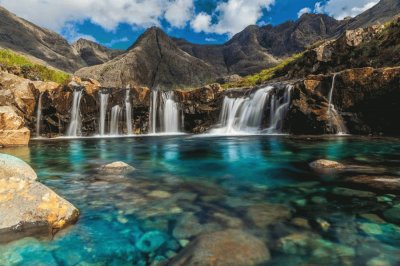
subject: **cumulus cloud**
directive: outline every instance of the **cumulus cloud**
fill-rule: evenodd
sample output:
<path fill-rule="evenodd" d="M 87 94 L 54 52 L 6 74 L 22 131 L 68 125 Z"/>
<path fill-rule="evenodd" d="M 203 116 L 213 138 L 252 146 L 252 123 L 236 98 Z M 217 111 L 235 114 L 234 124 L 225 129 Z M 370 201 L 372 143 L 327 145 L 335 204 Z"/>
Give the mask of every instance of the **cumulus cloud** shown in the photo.
<path fill-rule="evenodd" d="M 378 0 L 350 0 L 352 1 L 346 0 L 330 0 L 325 3 L 319 2 L 316 3 L 314 12 L 319 13 L 325 13 L 330 15 L 338 19 L 343 19 L 346 17 L 353 17 L 369 9 L 375 5 L 380 1 Z"/>
<path fill-rule="evenodd" d="M 103 44 L 106 46 L 111 47 L 116 44 L 129 42 L 130 41 L 128 37 L 121 37 L 123 38 L 113 39 L 109 42 Z"/>
<path fill-rule="evenodd" d="M 205 41 L 210 42 L 215 42 L 218 41 L 214 38 L 205 38 Z"/>
<path fill-rule="evenodd" d="M 298 19 L 299 18 L 304 14 L 311 13 L 312 11 L 310 8 L 306 7 L 304 8 L 303 8 L 300 10 L 299 11 L 297 15 L 298 15 Z"/>
<path fill-rule="evenodd" d="M 193 0 L 177 0 L 168 5 L 165 14 L 165 18 L 171 25 L 172 26 L 178 28 L 183 28 L 192 17 L 194 6 Z"/>
<path fill-rule="evenodd" d="M 232 35 L 242 30 L 249 25 L 256 24 L 258 20 L 262 17 L 264 10 L 269 10 L 276 0 L 229 0 L 225 2 L 219 2 L 215 11 L 213 14 L 199 13 L 194 19 L 191 24 L 192 27 L 197 33 L 202 31 L 208 33 L 226 34 Z M 215 23 L 212 23 L 213 17 L 215 17 Z"/>
<path fill-rule="evenodd" d="M 68 42 L 72 43 L 82 38 L 83 39 L 89 40 L 95 42 L 97 42 L 96 38 L 90 35 L 80 33 L 77 29 L 75 25 L 71 23 L 67 23 L 63 28 L 61 31 L 61 33 L 65 38 Z"/>
<path fill-rule="evenodd" d="M 39 0 L 0 0 L 1 5 L 20 16 L 39 25 L 59 32 L 70 22 L 81 22 L 85 20 L 89 20 L 109 31 L 115 30 L 120 23 L 126 23 L 136 27 L 147 27 L 156 25 L 160 25 L 160 21 L 163 17 L 173 26 L 180 27 L 190 20 L 193 4 L 193 0 L 126 0 L 75 0 L 61 1 L 53 0 L 49 1 Z"/>

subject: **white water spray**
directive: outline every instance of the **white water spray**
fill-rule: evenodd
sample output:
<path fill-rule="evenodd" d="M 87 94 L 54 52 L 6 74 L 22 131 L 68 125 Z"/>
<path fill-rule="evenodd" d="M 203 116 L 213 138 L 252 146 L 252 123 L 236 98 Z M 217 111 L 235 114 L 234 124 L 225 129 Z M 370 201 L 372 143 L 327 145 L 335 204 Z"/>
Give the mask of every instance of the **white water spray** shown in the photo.
<path fill-rule="evenodd" d="M 100 109 L 99 128 L 99 132 L 101 136 L 104 136 L 105 134 L 106 122 L 106 118 L 108 102 L 109 94 L 107 93 L 100 93 Z"/>
<path fill-rule="evenodd" d="M 132 130 L 132 106 L 130 100 L 130 90 L 128 87 L 126 91 L 125 102 L 126 119 L 126 123 L 127 133 L 128 135 L 132 135 L 133 131 Z"/>
<path fill-rule="evenodd" d="M 155 90 L 151 92 L 150 114 L 150 123 L 149 132 L 153 134 L 158 133 L 177 133 L 181 132 L 181 124 L 183 124 L 183 118 L 180 114 L 179 104 L 175 100 L 175 95 L 173 91 L 161 92 Z"/>
<path fill-rule="evenodd" d="M 111 114 L 110 131 L 110 135 L 119 135 L 119 125 L 121 110 L 121 108 L 118 104 L 111 109 Z"/>
<path fill-rule="evenodd" d="M 42 111 L 42 99 L 43 93 L 40 93 L 38 101 L 37 109 L 36 126 L 36 136 L 39 138 L 41 136 L 40 132 L 41 127 Z"/>
<path fill-rule="evenodd" d="M 69 136 L 73 137 L 81 135 L 81 120 L 80 107 L 82 95 L 83 90 L 81 89 L 79 90 L 74 90 L 73 95 L 73 102 L 71 110 L 70 123 L 67 132 L 67 136 Z"/>
<path fill-rule="evenodd" d="M 335 108 L 335 107 L 332 103 L 333 92 L 334 90 L 336 81 L 337 73 L 335 73 L 332 79 L 332 83 L 328 98 L 329 103 L 328 108 L 327 115 L 328 115 L 332 125 L 336 126 L 336 131 L 338 135 L 346 135 L 347 133 L 347 129 L 342 118 Z"/>
<path fill-rule="evenodd" d="M 218 128 L 211 130 L 209 134 L 229 134 L 251 134 L 268 133 L 270 134 L 281 133 L 284 117 L 289 107 L 290 101 L 291 86 L 287 86 L 283 96 L 279 96 L 280 90 L 268 85 L 267 87 L 259 89 L 248 97 L 233 98 L 225 97 L 224 100 Z M 262 124 L 265 111 L 267 106 L 269 107 L 270 117 L 270 127 L 262 131 Z"/>

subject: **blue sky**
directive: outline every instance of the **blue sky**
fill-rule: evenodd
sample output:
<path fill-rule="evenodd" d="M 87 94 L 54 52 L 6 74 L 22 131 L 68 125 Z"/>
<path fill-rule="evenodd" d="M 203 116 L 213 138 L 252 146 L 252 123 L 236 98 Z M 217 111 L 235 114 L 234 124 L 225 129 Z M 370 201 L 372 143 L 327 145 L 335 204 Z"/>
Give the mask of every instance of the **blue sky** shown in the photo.
<path fill-rule="evenodd" d="M 233 35 L 252 24 L 262 25 L 269 24 L 276 25 L 289 20 L 294 20 L 304 13 L 325 13 L 338 19 L 342 19 L 347 16 L 354 16 L 376 4 L 380 0 L 67 0 L 0 0 L 0 4 L 19 16 L 61 34 L 70 42 L 83 38 L 93 40 L 111 48 L 126 49 L 150 26 L 156 26 L 160 27 L 171 36 L 183 38 L 195 43 L 205 43 L 209 44 L 224 43 Z"/>

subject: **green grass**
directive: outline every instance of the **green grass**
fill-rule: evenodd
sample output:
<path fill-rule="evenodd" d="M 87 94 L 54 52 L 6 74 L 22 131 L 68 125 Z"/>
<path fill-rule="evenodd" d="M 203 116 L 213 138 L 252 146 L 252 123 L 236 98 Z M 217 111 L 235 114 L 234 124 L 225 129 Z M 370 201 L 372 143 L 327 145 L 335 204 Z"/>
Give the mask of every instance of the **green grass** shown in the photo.
<path fill-rule="evenodd" d="M 237 87 L 249 87 L 258 85 L 266 82 L 276 77 L 276 74 L 280 71 L 286 66 L 290 63 L 302 57 L 303 53 L 297 53 L 299 54 L 295 54 L 279 63 L 279 64 L 273 67 L 264 70 L 259 73 L 252 75 L 247 76 L 242 79 L 241 81 L 232 83 L 223 84 L 222 87 L 226 89 L 228 88 Z"/>
<path fill-rule="evenodd" d="M 56 82 L 61 84 L 70 78 L 70 75 L 64 72 L 52 69 L 42 65 L 34 63 L 27 58 L 23 56 L 13 52 L 7 49 L 0 49 L 0 65 L 7 69 L 16 68 L 20 68 L 22 76 L 25 78 L 46 81 L 51 81 Z"/>

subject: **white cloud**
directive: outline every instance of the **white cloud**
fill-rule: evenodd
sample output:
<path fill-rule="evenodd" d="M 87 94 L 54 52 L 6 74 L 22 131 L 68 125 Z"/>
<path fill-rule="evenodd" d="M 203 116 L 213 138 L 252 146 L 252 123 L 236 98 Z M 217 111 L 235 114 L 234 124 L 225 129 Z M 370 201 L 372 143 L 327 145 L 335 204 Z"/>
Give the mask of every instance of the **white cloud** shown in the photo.
<path fill-rule="evenodd" d="M 316 3 L 314 12 L 319 13 L 325 13 L 334 17 L 337 19 L 343 19 L 348 16 L 353 17 L 363 12 L 377 4 L 379 0 L 330 0 L 323 4 L 320 2 Z"/>
<path fill-rule="evenodd" d="M 229 0 L 226 2 L 219 2 L 215 11 L 212 15 L 210 15 L 203 13 L 198 14 L 191 23 L 192 28 L 197 32 L 204 31 L 202 32 L 211 33 L 226 34 L 232 35 L 242 30 L 249 25 L 256 24 L 258 20 L 262 17 L 264 10 L 269 10 L 272 5 L 274 4 L 275 0 Z M 212 17 L 216 17 L 216 22 L 212 24 Z"/>
<path fill-rule="evenodd" d="M 211 20 L 212 20 L 211 16 L 203 12 L 200 12 L 191 22 L 191 26 L 195 32 L 209 32 L 210 30 Z"/>
<path fill-rule="evenodd" d="M 81 22 L 85 20 L 89 20 L 109 31 L 115 30 L 119 24 L 124 23 L 130 24 L 134 27 L 147 27 L 156 25 L 160 25 L 160 21 L 163 17 L 173 26 L 180 27 L 191 19 L 191 10 L 193 6 L 193 0 L 95 0 L 0 0 L 1 5 L 20 16 L 39 25 L 59 32 L 70 22 Z"/>
<path fill-rule="evenodd" d="M 193 0 L 176 0 L 170 4 L 167 8 L 165 14 L 165 19 L 174 27 L 179 28 L 183 28 L 192 17 L 194 7 Z"/>
<path fill-rule="evenodd" d="M 128 37 L 122 37 L 124 38 L 114 39 L 113 39 L 109 42 L 102 44 L 108 47 L 111 47 L 116 44 L 121 43 L 129 42 L 130 41 Z"/>
<path fill-rule="evenodd" d="M 218 41 L 214 38 L 205 38 L 205 41 L 210 42 L 215 42 Z"/>
<path fill-rule="evenodd" d="M 299 11 L 297 15 L 298 15 L 298 19 L 299 18 L 304 14 L 311 13 L 312 11 L 310 8 L 306 7 L 304 8 L 303 8 L 300 10 Z"/>
<path fill-rule="evenodd" d="M 68 42 L 72 43 L 82 38 L 83 39 L 89 40 L 95 42 L 97 42 L 96 38 L 90 35 L 82 34 L 77 30 L 75 25 L 71 23 L 67 23 L 63 28 L 61 31 L 61 33 L 65 38 Z"/>

